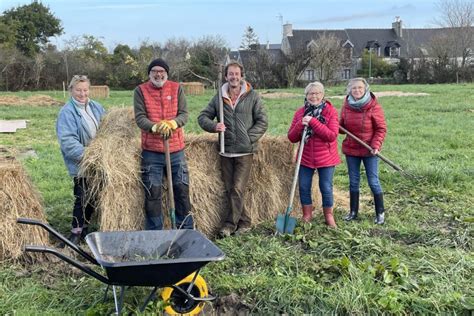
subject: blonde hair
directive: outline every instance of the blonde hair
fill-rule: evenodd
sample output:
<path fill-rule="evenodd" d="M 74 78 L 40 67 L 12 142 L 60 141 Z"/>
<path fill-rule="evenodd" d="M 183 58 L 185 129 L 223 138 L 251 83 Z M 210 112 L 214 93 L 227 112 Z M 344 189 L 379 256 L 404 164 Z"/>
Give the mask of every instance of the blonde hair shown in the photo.
<path fill-rule="evenodd" d="M 324 93 L 324 85 L 321 83 L 317 81 L 316 82 L 312 82 L 307 85 L 304 91 L 304 92 L 306 96 L 313 87 L 318 91 Z"/>
<path fill-rule="evenodd" d="M 87 82 L 90 86 L 90 81 L 86 75 L 74 75 L 71 80 L 68 86 L 69 91 L 73 91 L 72 90 L 78 83 L 83 82 Z"/>

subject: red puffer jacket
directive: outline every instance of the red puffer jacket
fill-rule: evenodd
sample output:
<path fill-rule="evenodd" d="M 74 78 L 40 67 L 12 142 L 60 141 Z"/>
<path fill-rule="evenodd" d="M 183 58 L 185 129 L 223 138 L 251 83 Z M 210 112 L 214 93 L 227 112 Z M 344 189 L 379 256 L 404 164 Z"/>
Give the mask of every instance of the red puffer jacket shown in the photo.
<path fill-rule="evenodd" d="M 305 145 L 302 157 L 301 165 L 315 169 L 325 167 L 335 166 L 341 162 L 338 151 L 337 135 L 338 137 L 339 124 L 337 111 L 329 101 L 326 101 L 326 106 L 321 115 L 326 119 L 326 124 L 321 123 L 318 119 L 312 118 L 309 124 L 313 130 L 313 134 Z M 295 112 L 288 134 L 288 139 L 293 143 L 300 142 L 304 128 L 302 121 L 304 113 L 304 105 Z"/>
<path fill-rule="evenodd" d="M 387 129 L 383 111 L 375 96 L 371 93 L 372 100 L 367 104 L 358 109 L 352 108 L 349 104 L 346 96 L 341 112 L 340 125 L 372 147 L 374 149 L 380 150 L 386 134 Z M 345 155 L 363 157 L 371 156 L 371 152 L 349 136 L 346 136 L 342 145 L 342 151 Z"/>

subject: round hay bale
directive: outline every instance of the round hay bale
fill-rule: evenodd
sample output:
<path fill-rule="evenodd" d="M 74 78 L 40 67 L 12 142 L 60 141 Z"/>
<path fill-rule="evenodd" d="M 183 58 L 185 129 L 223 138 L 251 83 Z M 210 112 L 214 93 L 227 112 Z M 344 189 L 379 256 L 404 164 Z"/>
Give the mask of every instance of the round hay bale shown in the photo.
<path fill-rule="evenodd" d="M 46 261 L 47 257 L 40 254 L 26 253 L 23 250 L 24 246 L 29 244 L 34 245 L 49 245 L 48 234 L 45 230 L 37 226 L 17 224 L 16 219 L 22 217 L 36 219 L 47 224 L 46 218 L 41 203 L 40 195 L 25 172 L 21 164 L 13 158 L 5 158 L 7 155 L 0 155 L 0 217 L 3 219 L 0 222 L 0 261 L 6 260 L 37 261 Z"/>

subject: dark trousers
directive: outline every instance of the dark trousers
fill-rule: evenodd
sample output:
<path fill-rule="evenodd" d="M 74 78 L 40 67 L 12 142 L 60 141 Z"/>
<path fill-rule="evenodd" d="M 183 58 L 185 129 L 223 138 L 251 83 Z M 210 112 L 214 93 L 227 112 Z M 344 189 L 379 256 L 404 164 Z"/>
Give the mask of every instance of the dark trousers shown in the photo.
<path fill-rule="evenodd" d="M 145 226 L 147 230 L 159 230 L 163 228 L 162 201 L 162 184 L 166 170 L 165 154 L 161 153 L 143 150 L 142 153 L 142 180 L 145 187 L 145 205 L 146 219 Z M 189 177 L 188 168 L 183 150 L 170 154 L 171 162 L 173 190 L 176 216 L 176 225 L 178 228 L 193 229 L 194 225 L 192 215 L 190 214 L 191 208 L 189 193 Z"/>
<path fill-rule="evenodd" d="M 95 201 L 90 200 L 86 195 L 87 188 L 88 186 L 86 178 L 74 177 L 73 180 L 74 184 L 74 188 L 73 190 L 75 199 L 74 204 L 73 210 L 72 227 L 73 232 L 77 233 L 81 232 L 83 227 L 89 223 L 91 218 L 94 211 L 94 205 Z"/>
<path fill-rule="evenodd" d="M 224 183 L 227 200 L 230 206 L 225 210 L 222 218 L 225 218 L 224 227 L 228 227 L 234 230 L 240 227 L 250 227 L 251 223 L 251 219 L 247 210 L 244 205 L 245 194 L 253 162 L 253 155 L 245 155 L 247 156 L 233 157 L 221 157 L 221 164 L 222 178 Z"/>

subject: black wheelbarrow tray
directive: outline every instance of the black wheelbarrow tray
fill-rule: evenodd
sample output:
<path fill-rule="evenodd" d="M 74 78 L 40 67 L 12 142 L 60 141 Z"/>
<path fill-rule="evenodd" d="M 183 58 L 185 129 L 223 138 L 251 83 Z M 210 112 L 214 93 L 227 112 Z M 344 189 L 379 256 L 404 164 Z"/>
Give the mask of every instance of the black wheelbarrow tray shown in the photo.
<path fill-rule="evenodd" d="M 25 218 L 17 218 L 18 223 L 40 226 L 59 239 L 92 264 L 101 266 L 106 271 L 106 276 L 95 271 L 90 267 L 74 259 L 69 257 L 55 249 L 44 246 L 29 245 L 25 247 L 25 251 L 33 252 L 50 253 L 65 261 L 100 281 L 108 285 L 105 293 L 104 300 L 110 286 L 112 286 L 116 313 L 120 313 L 122 309 L 125 287 L 136 286 L 154 287 L 141 308 L 142 312 L 148 303 L 155 297 L 156 291 L 160 288 L 166 287 L 162 293 L 162 297 L 168 300 L 169 305 L 165 311 L 172 313 L 196 313 L 200 311 L 204 302 L 215 300 L 214 296 L 208 294 L 207 286 L 204 280 L 199 274 L 200 268 L 212 261 L 220 261 L 225 258 L 225 254 L 199 231 L 185 229 L 177 230 L 131 231 L 97 232 L 88 234 L 85 239 L 93 255 L 91 255 L 78 246 L 72 243 L 49 225 L 37 220 Z M 120 299 L 117 296 L 116 285 L 121 287 Z"/>

